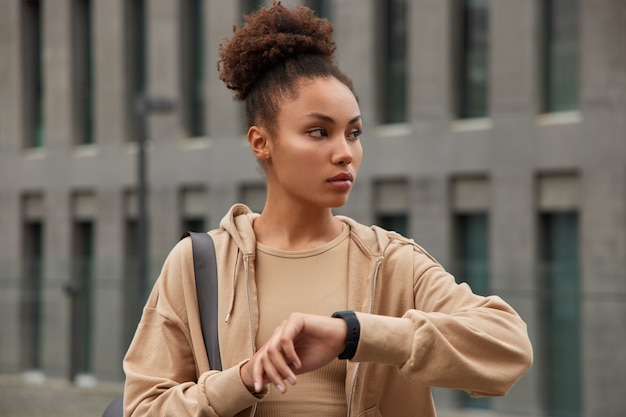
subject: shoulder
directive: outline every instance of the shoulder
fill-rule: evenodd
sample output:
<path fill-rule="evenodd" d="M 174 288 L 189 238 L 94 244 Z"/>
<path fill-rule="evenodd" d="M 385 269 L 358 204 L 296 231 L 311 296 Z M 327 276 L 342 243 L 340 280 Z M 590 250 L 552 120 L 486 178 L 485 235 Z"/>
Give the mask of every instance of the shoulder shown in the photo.
<path fill-rule="evenodd" d="M 353 237 L 370 250 L 374 254 L 385 257 L 392 256 L 400 252 L 404 254 L 411 252 L 418 257 L 424 257 L 433 262 L 438 263 L 435 258 L 413 239 L 404 236 L 397 232 L 388 230 L 376 225 L 365 225 L 360 223 L 349 217 L 343 216 L 336 216 L 342 221 L 346 223 L 350 226 Z"/>
<path fill-rule="evenodd" d="M 195 285 L 193 267 L 193 261 L 192 242 L 190 237 L 185 237 L 176 243 L 167 256 L 161 270 L 154 287 L 153 292 L 152 302 L 162 307 L 164 302 L 172 305 L 183 304 L 185 302 L 173 300 L 185 300 L 192 285 Z"/>

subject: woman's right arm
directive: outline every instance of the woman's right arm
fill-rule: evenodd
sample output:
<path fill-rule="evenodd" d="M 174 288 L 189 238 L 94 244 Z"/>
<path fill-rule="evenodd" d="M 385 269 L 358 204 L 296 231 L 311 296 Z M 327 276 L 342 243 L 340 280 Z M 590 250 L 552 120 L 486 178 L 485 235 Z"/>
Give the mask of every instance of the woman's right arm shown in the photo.
<path fill-rule="evenodd" d="M 124 370 L 126 377 L 124 392 L 124 402 L 125 416 L 232 416 L 261 400 L 251 394 L 242 381 L 239 370 L 245 361 L 222 371 L 211 370 L 200 373 L 197 359 L 207 360 L 203 343 L 197 341 L 195 350 L 188 322 L 186 297 L 195 296 L 195 291 L 189 291 L 189 277 L 183 276 L 194 272 L 191 260 L 191 243 L 183 240 L 173 249 L 168 258 L 147 303 L 133 340 L 124 359 Z"/>

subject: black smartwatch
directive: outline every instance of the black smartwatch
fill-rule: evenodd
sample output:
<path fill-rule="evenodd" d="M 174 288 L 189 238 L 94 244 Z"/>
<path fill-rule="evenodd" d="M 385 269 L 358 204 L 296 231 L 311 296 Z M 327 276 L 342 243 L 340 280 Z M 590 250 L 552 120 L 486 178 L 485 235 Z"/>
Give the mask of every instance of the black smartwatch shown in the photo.
<path fill-rule="evenodd" d="M 348 329 L 345 344 L 345 350 L 337 357 L 340 359 L 352 359 L 356 352 L 360 336 L 360 324 L 356 315 L 353 311 L 339 311 L 332 314 L 332 318 L 342 318 L 346 323 Z"/>

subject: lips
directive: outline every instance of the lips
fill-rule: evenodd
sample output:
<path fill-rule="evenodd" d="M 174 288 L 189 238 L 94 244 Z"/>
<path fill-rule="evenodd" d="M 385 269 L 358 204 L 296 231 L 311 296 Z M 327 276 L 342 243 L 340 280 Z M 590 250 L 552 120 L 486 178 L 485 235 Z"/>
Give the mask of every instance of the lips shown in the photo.
<path fill-rule="evenodd" d="M 333 187 L 333 188 L 342 192 L 348 192 L 352 188 L 354 177 L 351 173 L 347 172 L 346 173 L 342 173 L 335 176 L 331 178 L 327 181 L 329 185 Z"/>
<path fill-rule="evenodd" d="M 342 173 L 337 175 L 333 177 L 328 180 L 330 182 L 343 182 L 347 181 L 352 182 L 354 181 L 354 178 L 352 174 L 348 172 L 349 173 Z"/>

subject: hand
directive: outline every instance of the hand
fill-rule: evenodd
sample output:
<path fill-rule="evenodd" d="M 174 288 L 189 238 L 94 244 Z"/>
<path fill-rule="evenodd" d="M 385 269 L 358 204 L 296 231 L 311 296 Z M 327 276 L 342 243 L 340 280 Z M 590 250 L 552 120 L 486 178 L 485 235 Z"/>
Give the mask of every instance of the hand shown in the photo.
<path fill-rule="evenodd" d="M 286 392 L 285 380 L 289 381 L 293 386 L 297 381 L 296 375 L 318 369 L 334 360 L 344 350 L 347 333 L 347 325 L 343 319 L 299 313 L 293 313 L 281 325 L 277 327 L 270 338 L 240 370 L 241 376 L 244 383 L 251 391 L 261 392 L 264 384 L 268 382 L 274 384 L 281 393 Z"/>

